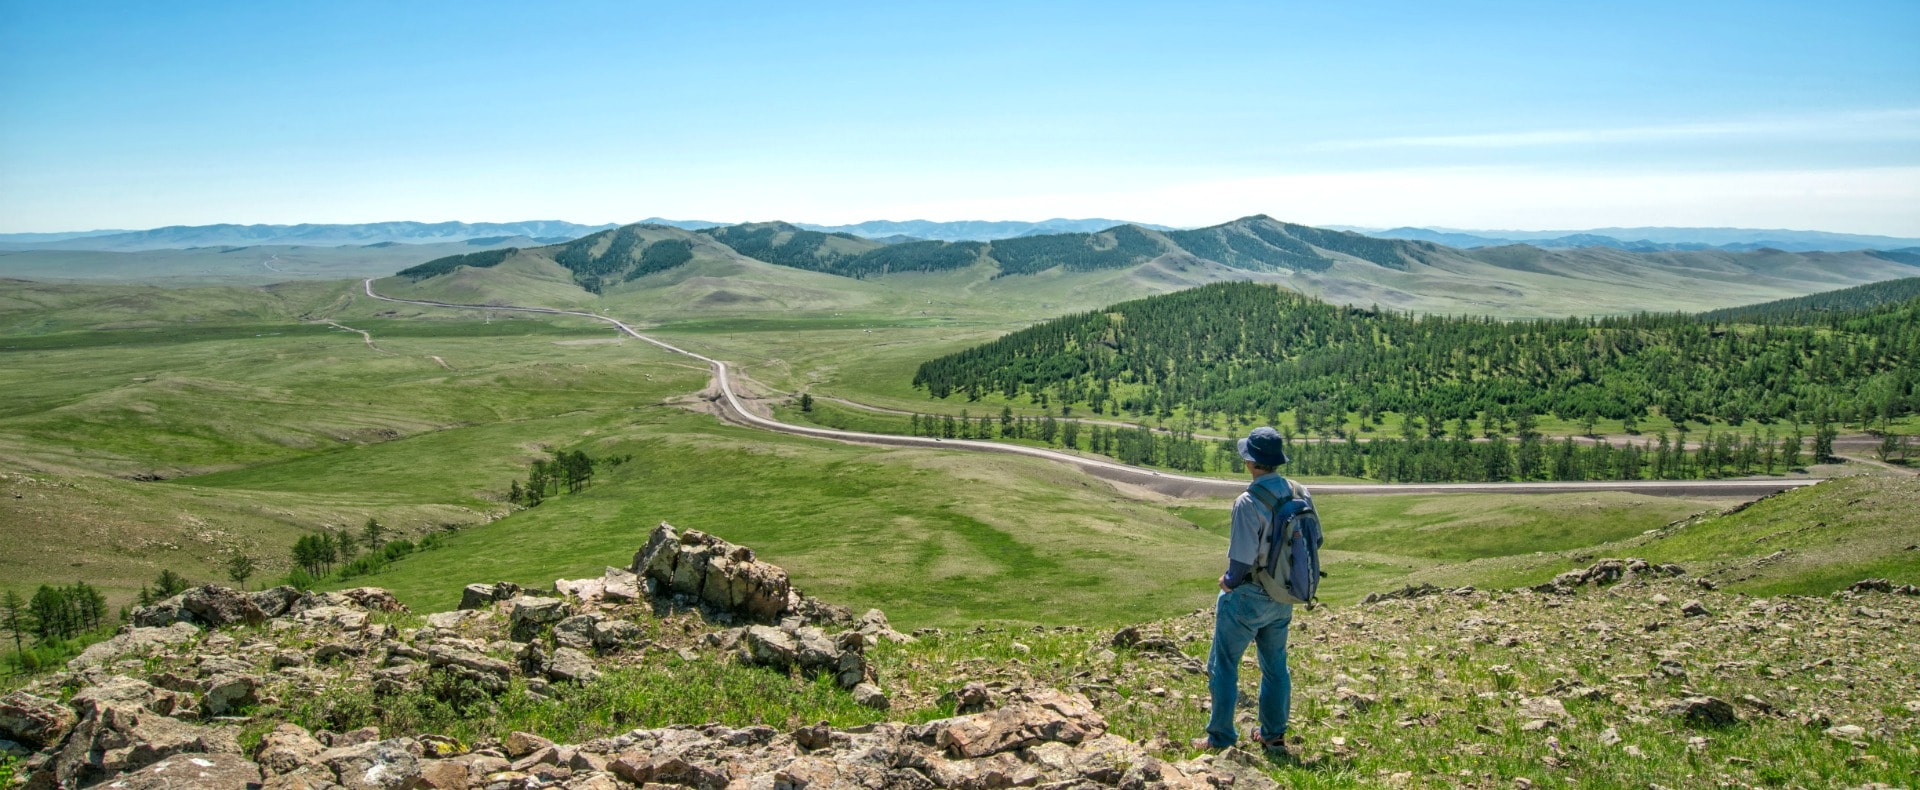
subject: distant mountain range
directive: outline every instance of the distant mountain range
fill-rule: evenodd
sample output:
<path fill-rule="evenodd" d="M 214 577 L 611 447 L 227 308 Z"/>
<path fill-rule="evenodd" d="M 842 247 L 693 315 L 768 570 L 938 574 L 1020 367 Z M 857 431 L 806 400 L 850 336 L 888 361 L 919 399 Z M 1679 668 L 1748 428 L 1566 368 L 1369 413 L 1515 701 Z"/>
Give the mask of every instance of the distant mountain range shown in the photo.
<path fill-rule="evenodd" d="M 324 247 L 378 244 L 429 244 L 524 237 L 546 242 L 564 242 L 620 226 L 613 224 L 585 225 L 561 221 L 528 221 L 503 223 L 407 222 L 340 224 L 171 226 L 147 230 L 102 230 L 56 233 L 0 234 L 0 249 L 124 251 L 276 245 Z M 1329 226 L 1330 230 L 1349 231 L 1376 238 L 1431 242 L 1465 250 L 1523 244 L 1545 249 L 1610 248 L 1635 252 L 1780 250 L 1792 252 L 1882 250 L 1920 247 L 1920 239 L 1810 231 L 1721 228 L 1603 228 L 1574 231 L 1496 231 L 1422 227 L 1372 228 Z M 1186 232 L 1173 227 L 1100 218 L 1080 219 L 1057 218 L 1039 221 L 872 221 L 843 225 L 792 223 L 789 228 L 832 234 L 846 234 L 890 244 L 918 241 L 983 242 L 1044 235 L 1097 233 L 1125 225 L 1160 232 Z M 727 227 L 729 223 L 652 217 L 633 224 L 666 226 L 696 231 Z"/>
<path fill-rule="evenodd" d="M 140 231 L 94 231 L 81 234 L 0 234 L 0 249 L 29 250 L 135 251 L 202 247 L 289 246 L 338 247 L 387 243 L 428 244 L 514 237 L 564 241 L 617 226 L 613 224 L 590 226 L 560 221 L 534 221 L 503 223 L 475 223 L 455 222 L 427 223 L 404 221 L 356 224 L 241 225 L 172 226 Z"/>
<path fill-rule="evenodd" d="M 1579 231 L 1494 231 L 1409 227 L 1378 229 L 1331 225 L 1335 229 L 1358 232 L 1375 237 L 1427 241 L 1464 249 L 1522 244 L 1548 249 L 1604 247 L 1640 252 L 1711 250 L 1738 251 L 1773 249 L 1792 252 L 1885 250 L 1920 246 L 1920 239 L 1811 231 L 1717 228 L 1642 227 L 1632 228 L 1603 228 Z"/>

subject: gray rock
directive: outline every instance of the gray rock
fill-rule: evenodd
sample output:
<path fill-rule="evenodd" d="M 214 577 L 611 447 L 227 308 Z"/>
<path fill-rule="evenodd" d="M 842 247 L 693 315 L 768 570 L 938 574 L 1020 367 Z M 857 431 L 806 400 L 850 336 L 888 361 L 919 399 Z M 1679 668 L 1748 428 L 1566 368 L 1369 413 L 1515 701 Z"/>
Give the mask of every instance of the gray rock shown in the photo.
<path fill-rule="evenodd" d="M 1074 744 L 1105 733 L 1106 723 L 1084 695 L 1042 690 L 1019 695 L 1001 709 L 932 722 L 924 726 L 936 745 L 957 758 L 975 758 L 1023 748 L 1050 741 Z"/>
<path fill-rule="evenodd" d="M 46 748 L 57 744 L 73 729 L 79 718 L 64 705 L 56 701 L 28 694 L 21 691 L 13 691 L 0 698 L 0 738 L 17 741 L 33 749 Z"/>
<path fill-rule="evenodd" d="M 76 696 L 75 707 L 80 710 L 80 721 L 67 741 L 56 764 L 56 779 L 68 786 L 83 786 L 107 777 L 144 768 L 172 755 L 195 753 L 240 753 L 233 729 L 192 725 L 134 705 L 120 702 L 84 700 Z"/>
<path fill-rule="evenodd" d="M 1711 616 L 1711 611 L 1706 607 L 1702 601 L 1695 599 L 1682 603 L 1681 610 L 1684 616 L 1693 617 Z"/>
<path fill-rule="evenodd" d="M 616 651 L 640 641 L 645 637 L 645 630 L 634 622 L 622 619 L 608 619 L 598 622 L 595 626 L 593 636 L 593 645 L 603 651 Z"/>
<path fill-rule="evenodd" d="M 256 692 L 260 685 L 259 679 L 249 675 L 216 675 L 207 682 L 205 692 L 202 698 L 202 708 L 208 715 L 219 716 L 231 715 L 257 702 Z"/>
<path fill-rule="evenodd" d="M 582 651 L 569 647 L 559 647 L 554 650 L 546 668 L 546 673 L 549 678 L 558 682 L 588 683 L 598 679 L 601 674 L 595 667 L 591 659 Z"/>
<path fill-rule="evenodd" d="M 286 614 L 301 596 L 300 590 L 291 586 L 284 585 L 247 594 L 250 601 L 269 618 L 281 617 Z"/>
<path fill-rule="evenodd" d="M 200 634 L 199 629 L 188 623 L 176 622 L 164 627 L 137 627 L 121 632 L 110 639 L 90 646 L 78 656 L 68 662 L 69 669 L 77 671 L 90 667 L 106 665 L 124 656 L 140 654 L 168 646 L 181 644 L 197 638 Z"/>
<path fill-rule="evenodd" d="M 458 610 L 477 610 L 492 606 L 495 601 L 493 594 L 494 586 L 480 583 L 466 585 L 463 589 L 461 601 L 458 606 Z"/>
<path fill-rule="evenodd" d="M 559 645 L 579 650 L 592 650 L 595 645 L 595 631 L 598 624 L 606 618 L 596 613 L 589 613 L 568 617 L 555 624 L 553 628 L 554 641 Z"/>
<path fill-rule="evenodd" d="M 747 657 L 751 663 L 782 668 L 796 664 L 799 655 L 798 646 L 793 636 L 782 630 L 766 626 L 753 626 L 746 630 L 743 641 Z"/>
<path fill-rule="evenodd" d="M 304 766 L 318 765 L 317 757 L 328 748 L 315 738 L 305 729 L 293 724 L 281 724 L 265 735 L 255 752 L 254 757 L 268 777 L 292 773 Z"/>
<path fill-rule="evenodd" d="M 568 616 L 567 602 L 561 599 L 520 596 L 508 602 L 510 634 L 513 640 L 523 642 L 532 639 L 548 626 L 558 623 Z"/>
<path fill-rule="evenodd" d="M 1739 722 L 1739 717 L 1732 705 L 1725 701 L 1714 697 L 1697 696 L 1688 698 L 1666 706 L 1664 711 L 1667 715 L 1679 718 L 1690 725 L 1712 727 L 1726 727 Z"/>
<path fill-rule="evenodd" d="M 631 603 L 641 599 L 640 584 L 638 576 L 631 571 L 619 568 L 607 567 L 604 572 L 602 580 L 602 598 L 610 603 Z"/>
<path fill-rule="evenodd" d="M 317 761 L 333 769 L 341 785 L 352 790 L 411 790 L 420 776 L 420 745 L 411 738 L 396 738 L 388 740 L 330 749 L 318 756 Z"/>
<path fill-rule="evenodd" d="M 852 690 L 852 695 L 856 703 L 863 706 L 879 710 L 887 710 L 890 706 L 890 700 L 883 690 L 874 684 L 862 682 L 854 686 Z"/>
<path fill-rule="evenodd" d="M 792 592 L 788 576 L 782 568 L 756 560 L 752 550 L 692 529 L 682 534 L 664 522 L 651 533 L 647 544 L 636 554 L 630 571 L 652 582 L 667 593 L 694 599 L 706 606 L 752 622 L 772 623 L 788 612 Z"/>
<path fill-rule="evenodd" d="M 260 625 L 269 617 L 246 593 L 220 586 L 209 584 L 190 589 L 180 596 L 180 607 L 190 614 L 194 622 L 210 628 L 216 628 L 237 625 Z"/>
<path fill-rule="evenodd" d="M 261 768 L 236 754 L 216 752 L 212 753 L 181 753 L 164 758 L 132 773 L 115 778 L 109 786 L 114 790 L 177 790 L 182 787 L 197 790 L 248 790 L 258 786 L 262 779 Z"/>

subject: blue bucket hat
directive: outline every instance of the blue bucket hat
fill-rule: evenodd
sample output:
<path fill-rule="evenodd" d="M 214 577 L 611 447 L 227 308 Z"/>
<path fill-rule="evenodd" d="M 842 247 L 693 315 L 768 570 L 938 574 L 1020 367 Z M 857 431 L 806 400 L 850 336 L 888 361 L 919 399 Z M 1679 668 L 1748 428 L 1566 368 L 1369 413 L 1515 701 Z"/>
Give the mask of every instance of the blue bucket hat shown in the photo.
<path fill-rule="evenodd" d="M 1285 451 L 1285 440 L 1274 428 L 1262 426 L 1254 429 L 1247 437 L 1238 440 L 1238 452 L 1243 459 L 1264 467 L 1274 468 L 1286 463 L 1289 459 Z"/>

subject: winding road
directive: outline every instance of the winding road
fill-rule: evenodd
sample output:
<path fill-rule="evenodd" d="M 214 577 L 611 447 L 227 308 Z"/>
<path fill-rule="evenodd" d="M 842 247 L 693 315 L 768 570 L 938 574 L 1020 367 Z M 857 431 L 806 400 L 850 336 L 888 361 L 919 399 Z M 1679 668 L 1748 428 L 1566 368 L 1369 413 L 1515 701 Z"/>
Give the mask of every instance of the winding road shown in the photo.
<path fill-rule="evenodd" d="M 1107 480 L 1145 487 L 1172 496 L 1185 497 L 1232 494 L 1246 489 L 1246 482 L 1161 472 L 1056 450 L 973 440 L 931 438 L 865 433 L 785 423 L 758 415 L 747 409 L 733 390 L 727 363 L 673 345 L 640 333 L 620 320 L 590 312 L 550 308 L 474 305 L 386 297 L 373 291 L 373 277 L 362 281 L 366 295 L 375 300 L 444 308 L 507 311 L 579 316 L 606 322 L 630 337 L 708 364 L 721 394 L 718 404 L 724 418 L 737 424 L 790 434 L 858 444 L 964 450 L 1029 456 L 1069 464 Z M 1559 493 L 1623 491 L 1670 496 L 1756 497 L 1819 482 L 1821 478 L 1678 481 L 1611 481 L 1393 484 L 1381 483 L 1317 483 L 1311 487 L 1316 493 L 1355 494 L 1506 493 Z"/>

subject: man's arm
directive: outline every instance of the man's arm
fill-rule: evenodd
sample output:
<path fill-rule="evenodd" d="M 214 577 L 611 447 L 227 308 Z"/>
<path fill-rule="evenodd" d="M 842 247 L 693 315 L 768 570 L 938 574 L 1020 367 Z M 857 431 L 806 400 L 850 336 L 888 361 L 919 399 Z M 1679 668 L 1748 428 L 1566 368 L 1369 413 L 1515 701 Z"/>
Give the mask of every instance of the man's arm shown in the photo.
<path fill-rule="evenodd" d="M 1229 591 L 1250 581 L 1254 563 L 1258 556 L 1258 538 L 1263 516 L 1257 503 L 1249 494 L 1242 493 L 1236 500 L 1231 512 L 1230 539 L 1227 571 L 1220 579 L 1220 588 L 1224 591 Z"/>

